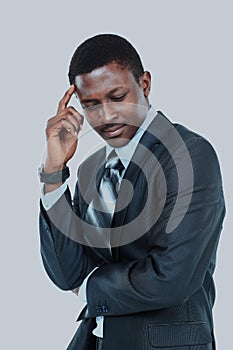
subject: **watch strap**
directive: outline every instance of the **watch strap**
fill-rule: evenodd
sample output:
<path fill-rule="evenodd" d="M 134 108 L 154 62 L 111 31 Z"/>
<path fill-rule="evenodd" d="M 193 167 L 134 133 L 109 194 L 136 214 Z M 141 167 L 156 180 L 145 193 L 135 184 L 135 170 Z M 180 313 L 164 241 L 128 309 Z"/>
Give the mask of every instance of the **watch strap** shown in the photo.
<path fill-rule="evenodd" d="M 69 168 L 67 166 L 63 169 L 56 172 L 48 173 L 44 172 L 44 167 L 43 165 L 39 168 L 38 175 L 39 173 L 40 182 L 47 184 L 56 184 L 62 182 L 64 182 L 69 178 L 70 174 Z"/>

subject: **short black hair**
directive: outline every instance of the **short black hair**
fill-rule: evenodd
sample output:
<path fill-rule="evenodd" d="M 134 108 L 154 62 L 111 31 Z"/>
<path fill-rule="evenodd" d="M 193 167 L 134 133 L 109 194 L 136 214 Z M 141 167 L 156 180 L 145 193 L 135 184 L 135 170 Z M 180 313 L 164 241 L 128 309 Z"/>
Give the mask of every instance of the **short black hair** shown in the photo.
<path fill-rule="evenodd" d="M 122 37 L 114 34 L 99 34 L 95 36 L 88 39 L 82 43 L 78 47 L 75 52 L 72 58 L 70 63 L 68 76 L 71 85 L 75 83 L 75 77 L 82 74 L 89 73 L 95 69 L 102 67 L 113 62 L 116 62 L 124 68 L 128 68 L 132 73 L 137 83 L 139 83 L 139 78 L 144 74 L 144 69 L 139 55 L 136 50 L 132 45 L 132 44 Z"/>

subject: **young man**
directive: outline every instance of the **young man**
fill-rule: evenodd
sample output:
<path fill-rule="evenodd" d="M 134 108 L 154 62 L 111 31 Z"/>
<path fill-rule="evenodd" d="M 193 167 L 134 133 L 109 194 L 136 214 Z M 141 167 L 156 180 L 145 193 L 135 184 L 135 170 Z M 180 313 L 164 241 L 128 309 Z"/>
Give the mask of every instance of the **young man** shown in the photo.
<path fill-rule="evenodd" d="M 41 180 L 44 184 L 41 204 L 40 225 L 41 249 L 44 266 L 49 276 L 56 285 L 65 290 L 71 290 L 86 299 L 87 304 L 78 319 L 82 321 L 68 349 L 89 350 L 95 349 L 112 350 L 186 349 L 210 350 L 215 348 L 212 311 L 215 297 L 213 277 L 216 251 L 225 211 L 220 169 L 216 155 L 211 145 L 204 138 L 180 125 L 171 123 L 161 112 L 156 112 L 149 103 L 150 83 L 150 74 L 144 70 L 139 56 L 130 43 L 117 35 L 103 34 L 88 39 L 78 47 L 71 60 L 69 76 L 71 86 L 59 103 L 57 114 L 48 121 L 46 132 L 47 136 L 47 160 L 40 172 Z M 67 164 L 75 152 L 84 117 L 68 104 L 73 93 L 77 95 L 83 108 L 83 114 L 95 131 L 106 141 L 106 145 L 83 162 L 79 168 L 73 202 L 65 181 L 69 175 Z"/>

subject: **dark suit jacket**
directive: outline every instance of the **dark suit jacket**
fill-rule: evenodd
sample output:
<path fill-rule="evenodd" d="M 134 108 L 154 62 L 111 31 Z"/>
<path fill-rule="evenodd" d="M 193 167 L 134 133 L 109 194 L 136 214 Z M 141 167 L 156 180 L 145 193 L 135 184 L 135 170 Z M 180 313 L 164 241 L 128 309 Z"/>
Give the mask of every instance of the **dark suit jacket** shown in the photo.
<path fill-rule="evenodd" d="M 132 184 L 134 189 L 133 196 L 126 207 L 122 207 L 121 200 L 127 198 L 126 182 L 122 184 L 113 219 L 110 238 L 112 247 L 112 255 L 94 235 L 94 231 L 88 232 L 82 224 L 89 202 L 93 195 L 93 187 L 101 176 L 100 165 L 104 162 L 105 150 L 101 149 L 81 164 L 73 202 L 72 203 L 69 189 L 47 213 L 41 205 L 40 225 L 41 253 L 45 269 L 54 283 L 63 290 L 71 290 L 81 285 L 84 279 L 95 266 L 99 267 L 89 278 L 87 286 L 87 305 L 78 318 L 82 321 L 77 332 L 69 346 L 68 350 L 95 350 L 95 337 L 91 334 L 96 325 L 95 320 L 96 316 L 105 316 L 104 325 L 104 350 L 145 350 L 154 349 L 169 350 L 211 350 L 214 343 L 212 309 L 215 298 L 215 290 L 212 276 L 215 268 L 216 251 L 225 211 L 220 169 L 216 155 L 210 143 L 202 137 L 178 124 L 172 124 L 160 111 L 144 134 L 124 175 Z"/>

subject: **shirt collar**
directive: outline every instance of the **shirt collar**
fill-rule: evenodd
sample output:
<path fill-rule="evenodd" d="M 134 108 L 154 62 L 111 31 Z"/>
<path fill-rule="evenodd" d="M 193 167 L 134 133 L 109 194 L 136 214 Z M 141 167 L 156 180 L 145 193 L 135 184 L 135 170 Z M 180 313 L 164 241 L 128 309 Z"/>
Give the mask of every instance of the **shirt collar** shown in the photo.
<path fill-rule="evenodd" d="M 145 119 L 133 137 L 125 146 L 121 147 L 114 148 L 108 144 L 106 144 L 106 159 L 114 149 L 116 153 L 122 162 L 126 170 L 130 161 L 139 142 L 146 129 L 147 129 L 155 117 L 156 115 L 156 110 L 150 104 L 150 107 L 147 113 L 147 115 Z"/>

